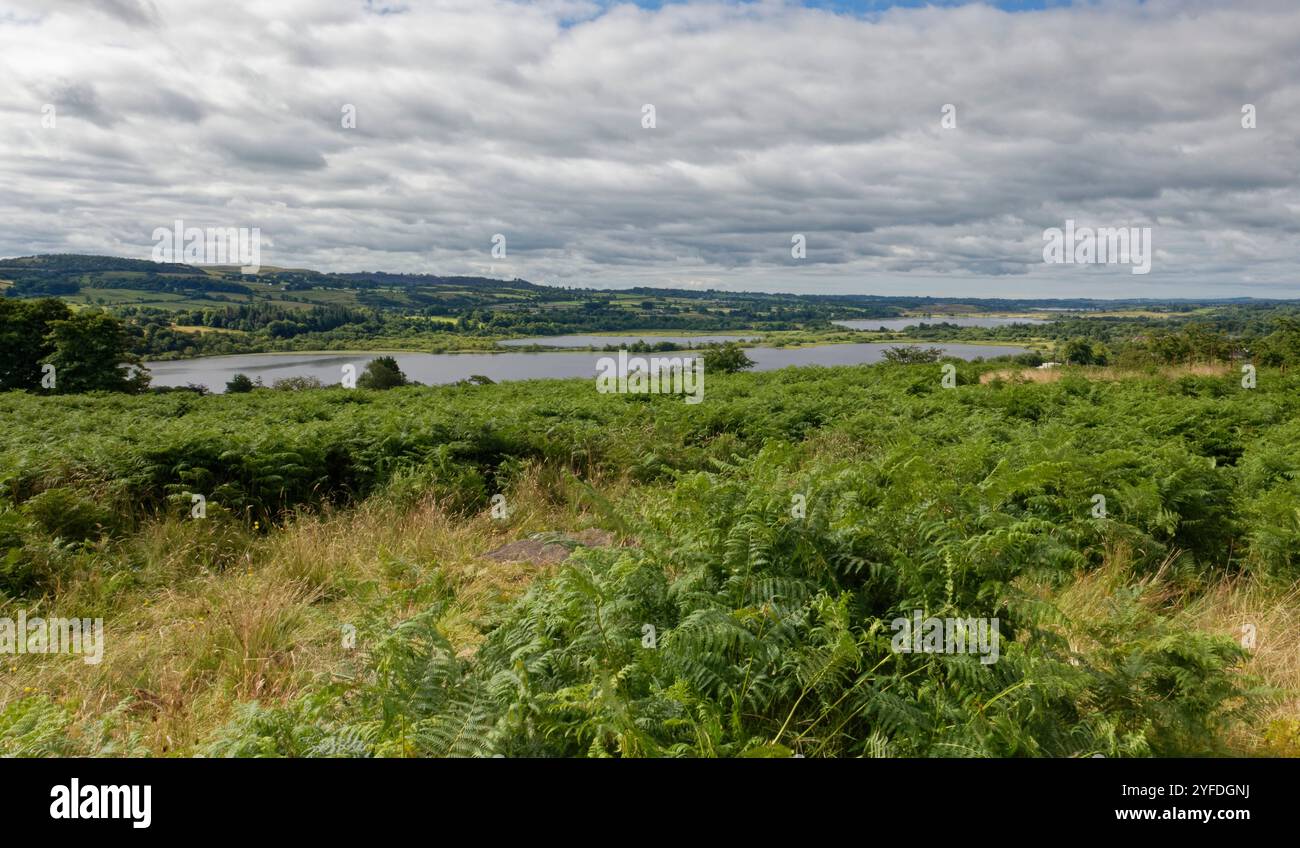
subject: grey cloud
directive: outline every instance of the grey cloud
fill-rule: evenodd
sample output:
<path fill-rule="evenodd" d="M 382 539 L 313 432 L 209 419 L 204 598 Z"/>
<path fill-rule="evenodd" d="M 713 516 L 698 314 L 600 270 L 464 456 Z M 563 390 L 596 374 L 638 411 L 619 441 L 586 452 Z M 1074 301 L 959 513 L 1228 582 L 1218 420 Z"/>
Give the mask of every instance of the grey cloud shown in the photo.
<path fill-rule="evenodd" d="M 324 155 L 306 139 L 269 128 L 252 127 L 242 132 L 221 132 L 212 139 L 213 147 L 222 153 L 236 166 L 242 166 L 259 171 L 264 170 L 289 172 L 298 171 L 313 171 L 325 169 L 327 164 Z"/>
<path fill-rule="evenodd" d="M 7 99 L 0 131 L 0 178 L 13 188 L 0 204 L 0 255 L 74 244 L 147 255 L 151 228 L 183 213 L 261 229 L 275 244 L 266 261 L 280 265 L 513 275 L 591 285 L 693 284 L 818 292 L 869 291 L 1095 294 L 1242 292 L 1243 279 L 1272 297 L 1289 285 L 1300 295 L 1300 262 L 1293 249 L 1300 213 L 1300 10 L 1293 3 L 1125 0 L 1013 15 L 982 7 L 897 9 L 860 19 L 778 4 L 670 4 L 658 12 L 577 2 L 515 3 L 493 0 L 352 4 L 301 0 L 290 17 L 273 5 L 232 0 L 217 17 L 203 0 L 176 0 L 157 15 L 146 5 L 119 0 L 99 4 L 121 27 L 62 10 L 21 27 L 0 20 L 0 52 L 40 96 L 61 97 L 59 129 L 41 130 L 37 105 Z M 1041 232 L 1068 219 L 1154 228 L 1167 256 L 1139 281 L 1125 270 L 1046 267 L 1041 262 Z M 510 260 L 493 263 L 488 239 L 506 233 Z M 788 255 L 793 232 L 808 235 L 808 259 Z M 1240 127 L 1242 102 L 1258 106 L 1258 129 Z M 940 127 L 940 108 L 957 106 L 957 129 Z M 357 107 L 357 128 L 340 126 L 343 103 Z M 657 128 L 640 126 L 644 103 L 656 105 Z"/>
<path fill-rule="evenodd" d="M 93 8 L 108 16 L 132 25 L 146 27 L 156 26 L 158 22 L 158 9 L 151 0 L 78 0 L 74 5 Z"/>
<path fill-rule="evenodd" d="M 133 110 L 139 114 L 153 118 L 172 119 L 179 122 L 190 123 L 199 123 L 210 111 L 196 98 L 186 93 L 166 88 L 159 88 L 143 92 L 131 103 Z"/>
<path fill-rule="evenodd" d="M 81 81 L 61 81 L 43 88 L 42 96 L 56 107 L 58 116 L 64 118 L 75 118 L 85 120 L 104 128 L 110 128 L 120 119 L 113 111 L 105 107 L 92 83 Z"/>

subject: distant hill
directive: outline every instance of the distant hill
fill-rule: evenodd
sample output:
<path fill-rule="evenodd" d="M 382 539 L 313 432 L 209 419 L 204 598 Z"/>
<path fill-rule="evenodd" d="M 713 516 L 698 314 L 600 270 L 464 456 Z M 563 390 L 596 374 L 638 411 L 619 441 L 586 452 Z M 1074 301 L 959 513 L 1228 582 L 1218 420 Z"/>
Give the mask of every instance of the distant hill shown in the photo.
<path fill-rule="evenodd" d="M 445 277 L 427 274 L 392 274 L 383 272 L 325 273 L 304 269 L 265 268 L 257 275 L 243 274 L 237 266 L 202 266 L 83 254 L 46 254 L 0 260 L 0 279 L 10 283 L 4 294 L 13 297 L 67 296 L 93 289 L 102 289 L 199 294 L 210 292 L 249 294 L 255 291 L 246 284 L 259 283 L 289 291 L 319 288 L 357 289 L 396 288 L 444 288 L 498 291 L 540 290 L 545 288 L 523 280 L 510 281 L 464 276 Z"/>
<path fill-rule="evenodd" d="M 204 309 L 270 299 L 290 308 L 346 306 L 450 316 L 477 309 L 505 312 L 582 308 L 589 313 L 614 305 L 658 318 L 654 323 L 667 329 L 682 328 L 687 322 L 667 320 L 668 316 L 716 311 L 712 323 L 724 327 L 722 316 L 741 311 L 793 326 L 830 317 L 887 317 L 918 313 L 942 314 L 991 312 L 1140 310 L 1154 308 L 1166 313 L 1190 312 L 1199 308 L 1237 304 L 1263 306 L 1293 301 L 1248 298 L 1182 299 L 997 298 L 860 295 L 824 295 L 636 287 L 625 289 L 566 288 L 537 284 L 526 280 L 376 271 L 340 273 L 266 266 L 256 275 L 245 274 L 236 266 L 201 266 L 86 254 L 47 254 L 0 260 L 0 284 L 6 297 L 56 297 L 108 306 L 131 305 L 168 309 Z"/>
<path fill-rule="evenodd" d="M 0 260 L 0 269 L 30 272 L 85 272 L 136 271 L 150 273 L 175 273 L 198 274 L 204 272 L 199 267 L 173 263 L 159 263 L 148 260 L 143 260 L 87 254 L 45 254 Z"/>
<path fill-rule="evenodd" d="M 530 289 L 538 291 L 553 291 L 554 287 L 541 286 L 518 278 L 509 281 L 473 276 L 444 276 L 425 274 L 396 274 L 384 272 L 324 273 L 309 272 L 319 279 L 362 287 L 369 285 L 388 287 L 420 287 L 441 286 L 490 290 L 509 290 Z"/>

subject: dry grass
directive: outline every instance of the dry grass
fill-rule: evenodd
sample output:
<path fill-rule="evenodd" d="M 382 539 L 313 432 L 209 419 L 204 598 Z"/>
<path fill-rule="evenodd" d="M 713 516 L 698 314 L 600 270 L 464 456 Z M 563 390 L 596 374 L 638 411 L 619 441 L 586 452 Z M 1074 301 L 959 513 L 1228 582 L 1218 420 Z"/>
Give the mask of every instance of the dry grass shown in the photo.
<path fill-rule="evenodd" d="M 1222 376 L 1235 372 L 1231 365 L 1203 363 L 1163 367 L 1146 371 L 1108 366 L 1063 366 L 1046 369 L 1032 368 L 991 371 L 981 374 L 980 383 L 985 384 L 1000 380 L 1005 382 L 1050 383 L 1058 381 L 1067 374 L 1081 376 L 1089 380 L 1112 381 L 1157 376 L 1167 380 L 1177 379 L 1186 376 Z"/>
<path fill-rule="evenodd" d="M 1041 369 L 1035 368 L 1029 368 L 984 372 L 980 377 L 980 384 L 987 384 L 1000 380 L 1006 382 L 1039 383 L 1048 383 L 1055 382 L 1061 379 L 1065 372 L 1062 368 Z"/>
<path fill-rule="evenodd" d="M 1246 755 L 1300 756 L 1300 584 L 1282 585 L 1245 578 L 1227 578 L 1189 603 L 1182 614 L 1203 631 L 1226 635 L 1241 641 L 1249 635 L 1245 628 L 1253 627 L 1254 646 L 1243 671 L 1277 692 L 1278 699 L 1260 706 L 1245 729 L 1231 742 Z"/>
<path fill-rule="evenodd" d="M 449 516 L 430 498 L 403 509 L 378 496 L 354 508 L 296 517 L 276 532 L 257 536 L 233 525 L 172 520 L 147 525 L 116 554 L 135 563 L 134 573 L 106 557 L 42 607 L 45 613 L 105 618 L 105 656 L 98 666 L 66 654 L 7 657 L 0 678 L 0 710 L 14 698 L 41 695 L 71 708 L 79 722 L 122 708 L 122 735 L 138 734 L 142 754 L 189 754 L 244 701 L 281 702 L 295 697 L 320 678 L 349 667 L 355 655 L 343 647 L 343 625 L 390 627 L 439 600 L 447 601 L 440 625 L 457 648 L 473 651 L 490 609 L 519 595 L 542 569 L 525 563 L 502 563 L 481 557 L 484 552 L 537 531 L 576 532 L 595 523 L 558 478 L 531 469 L 523 474 L 507 499 L 513 512 L 503 521 L 486 512 L 470 517 Z"/>
<path fill-rule="evenodd" d="M 1151 608 L 1173 613 L 1180 620 L 1201 632 L 1228 637 L 1247 646 L 1245 627 L 1254 626 L 1254 646 L 1241 669 L 1242 675 L 1273 691 L 1277 697 L 1258 702 L 1249 718 L 1226 742 L 1231 749 L 1244 756 L 1300 756 L 1300 583 L 1284 583 L 1238 575 L 1228 576 L 1193 595 L 1175 587 L 1167 578 L 1178 555 L 1173 555 L 1154 573 L 1135 575 L 1129 551 L 1121 545 L 1109 550 L 1101 568 L 1079 574 L 1069 585 L 1052 594 L 1063 614 L 1076 621 L 1097 620 L 1104 616 L 1111 597 L 1119 588 L 1139 588 L 1139 601 Z M 1085 653 L 1090 647 L 1074 638 L 1071 648 Z"/>

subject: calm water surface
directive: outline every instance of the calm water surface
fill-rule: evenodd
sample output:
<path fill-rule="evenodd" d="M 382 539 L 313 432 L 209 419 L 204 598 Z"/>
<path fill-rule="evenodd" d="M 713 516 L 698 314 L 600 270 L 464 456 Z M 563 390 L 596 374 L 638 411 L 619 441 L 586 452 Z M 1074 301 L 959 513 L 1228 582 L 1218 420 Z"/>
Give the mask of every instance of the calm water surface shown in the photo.
<path fill-rule="evenodd" d="M 683 335 L 679 336 L 667 335 L 640 336 L 636 335 L 587 335 L 575 334 L 506 340 L 500 341 L 499 345 L 509 347 L 523 347 L 534 345 L 549 347 L 591 347 L 602 348 L 609 345 L 626 346 L 642 341 L 651 344 L 662 342 L 671 342 L 683 345 L 697 345 L 735 341 L 744 341 L 759 336 L 731 335 Z"/>
<path fill-rule="evenodd" d="M 450 383 L 476 375 L 486 376 L 497 382 L 524 379 L 594 377 L 600 352 L 518 352 L 449 354 L 356 352 L 290 354 L 252 354 L 145 363 L 152 375 L 153 386 L 181 386 L 192 383 L 204 385 L 214 392 L 223 392 L 227 382 L 238 372 L 269 385 L 288 377 L 315 377 L 327 385 L 341 383 L 343 365 L 354 364 L 359 375 L 372 357 L 391 354 L 409 379 L 426 384 Z M 745 351 L 756 364 L 754 370 L 764 371 L 799 365 L 848 365 L 880 362 L 884 350 L 900 345 L 893 343 L 834 344 L 794 349 L 750 348 Z M 950 355 L 966 359 L 1025 353 L 1025 348 L 987 345 L 938 343 L 919 346 L 940 348 Z"/>

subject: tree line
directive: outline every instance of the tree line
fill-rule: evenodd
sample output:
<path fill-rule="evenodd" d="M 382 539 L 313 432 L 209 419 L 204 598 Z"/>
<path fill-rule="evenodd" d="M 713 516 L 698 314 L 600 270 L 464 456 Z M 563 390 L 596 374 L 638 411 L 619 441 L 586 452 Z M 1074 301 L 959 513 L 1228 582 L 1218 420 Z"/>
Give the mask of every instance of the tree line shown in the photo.
<path fill-rule="evenodd" d="M 64 302 L 56 299 L 25 301 L 2 299 L 0 303 L 0 390 L 22 390 L 50 393 L 73 393 L 94 391 L 139 392 L 148 387 L 149 375 L 133 352 L 135 342 L 129 329 L 123 322 L 105 312 L 93 309 L 74 311 Z"/>

